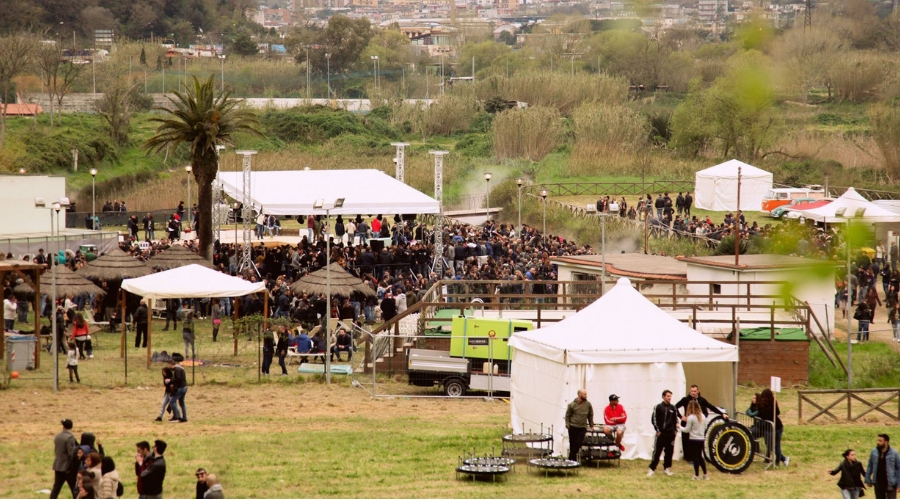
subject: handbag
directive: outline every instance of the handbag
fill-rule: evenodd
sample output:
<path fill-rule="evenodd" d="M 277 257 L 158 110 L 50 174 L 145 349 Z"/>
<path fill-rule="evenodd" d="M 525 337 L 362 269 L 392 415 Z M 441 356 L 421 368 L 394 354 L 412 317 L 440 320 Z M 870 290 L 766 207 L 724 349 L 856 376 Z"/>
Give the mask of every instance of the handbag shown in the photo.
<path fill-rule="evenodd" d="M 214 326 L 219 326 L 221 323 L 222 322 L 221 319 L 217 318 L 215 320 L 214 318 L 212 322 Z"/>

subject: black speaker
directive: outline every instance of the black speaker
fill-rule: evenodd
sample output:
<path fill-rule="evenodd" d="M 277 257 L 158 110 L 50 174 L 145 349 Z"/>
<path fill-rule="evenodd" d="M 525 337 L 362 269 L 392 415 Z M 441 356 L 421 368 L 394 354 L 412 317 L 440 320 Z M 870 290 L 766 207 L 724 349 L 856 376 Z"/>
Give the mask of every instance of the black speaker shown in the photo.
<path fill-rule="evenodd" d="M 370 239 L 369 242 L 373 253 L 380 253 L 384 248 L 384 243 L 382 240 L 374 239 Z"/>

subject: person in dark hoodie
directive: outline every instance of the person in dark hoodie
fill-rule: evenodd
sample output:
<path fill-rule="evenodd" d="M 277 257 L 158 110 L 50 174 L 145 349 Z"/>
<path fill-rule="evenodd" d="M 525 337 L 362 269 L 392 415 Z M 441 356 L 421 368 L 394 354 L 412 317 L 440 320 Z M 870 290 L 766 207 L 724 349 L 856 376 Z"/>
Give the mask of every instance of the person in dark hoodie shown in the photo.
<path fill-rule="evenodd" d="M 95 452 L 99 453 L 101 457 L 105 455 L 102 445 L 98 443 L 95 434 L 88 432 L 86 432 L 81 434 L 81 443 L 80 447 L 83 453 L 81 468 L 82 469 L 86 468 L 86 463 L 87 457 L 91 452 Z"/>
<path fill-rule="evenodd" d="M 152 460 L 149 466 L 141 472 L 140 477 L 143 492 L 139 497 L 143 499 L 159 499 L 163 498 L 163 485 L 166 473 L 166 463 L 164 455 L 167 445 L 166 441 L 159 440 L 154 441 Z M 144 458 L 138 455 L 136 465 L 141 466 Z"/>

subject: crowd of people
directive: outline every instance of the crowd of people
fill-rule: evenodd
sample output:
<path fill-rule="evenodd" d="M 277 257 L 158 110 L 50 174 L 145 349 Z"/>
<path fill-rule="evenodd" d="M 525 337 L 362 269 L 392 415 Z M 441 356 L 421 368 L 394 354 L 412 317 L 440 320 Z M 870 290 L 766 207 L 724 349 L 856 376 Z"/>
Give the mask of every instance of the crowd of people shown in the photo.
<path fill-rule="evenodd" d="M 50 492 L 50 499 L 57 499 L 66 485 L 73 499 L 117 499 L 127 494 L 120 474 L 112 457 L 106 454 L 104 449 L 93 433 L 83 432 L 79 443 L 72 431 L 74 424 L 70 418 L 60 421 L 62 429 L 54 438 L 54 483 Z M 146 441 L 137 442 L 134 466 L 137 495 L 143 499 L 163 499 L 167 467 L 165 453 L 168 447 L 165 441 L 158 439 L 151 444 Z M 224 492 L 218 477 L 201 468 L 195 472 L 196 480 L 196 499 L 224 499 Z"/>

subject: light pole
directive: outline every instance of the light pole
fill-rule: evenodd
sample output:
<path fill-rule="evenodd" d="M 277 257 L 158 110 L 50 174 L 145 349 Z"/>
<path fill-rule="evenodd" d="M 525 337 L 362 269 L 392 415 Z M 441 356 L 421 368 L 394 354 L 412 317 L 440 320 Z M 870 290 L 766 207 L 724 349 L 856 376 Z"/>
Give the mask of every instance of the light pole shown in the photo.
<path fill-rule="evenodd" d="M 306 97 L 308 101 L 310 98 L 310 71 L 309 50 L 309 46 L 305 46 L 306 54 Z"/>
<path fill-rule="evenodd" d="M 92 202 L 91 225 L 91 229 L 96 229 L 96 225 L 95 221 L 96 217 L 95 212 L 96 212 L 95 207 L 95 200 L 96 202 L 95 193 L 95 183 L 97 172 L 99 171 L 95 168 L 90 169 L 90 173 L 92 177 Z"/>
<path fill-rule="evenodd" d="M 192 166 L 188 165 L 184 169 L 187 175 L 187 196 L 188 200 L 189 220 L 189 227 L 192 231 L 193 227 L 192 221 L 193 210 L 191 204 L 191 178 Z"/>
<path fill-rule="evenodd" d="M 546 189 L 539 191 L 542 198 L 543 212 L 543 225 L 542 242 L 546 235 L 546 200 L 548 193 Z"/>
<path fill-rule="evenodd" d="M 517 187 L 518 209 L 518 218 L 517 235 L 520 239 L 522 237 L 521 232 L 522 232 L 521 211 L 521 195 L 522 187 L 524 183 L 524 179 L 520 178 L 516 178 Z"/>
<path fill-rule="evenodd" d="M 327 93 L 326 97 L 327 99 L 331 99 L 330 79 L 330 53 L 326 53 L 325 56 L 326 56 L 327 68 Z"/>
<path fill-rule="evenodd" d="M 375 55 L 369 57 L 373 60 L 374 82 L 374 83 L 376 90 L 378 87 L 378 68 L 379 56 Z"/>
<path fill-rule="evenodd" d="M 487 223 L 490 219 L 490 184 L 489 184 L 492 177 L 492 173 L 485 173 L 484 176 L 487 185 L 486 200 L 486 217 L 485 226 Z"/>
<path fill-rule="evenodd" d="M 223 54 L 218 56 L 220 60 L 221 64 L 221 92 L 224 92 L 225 79 L 224 78 L 224 64 L 226 57 L 227 56 Z"/>
<path fill-rule="evenodd" d="M 331 235 L 326 236 L 326 307 L 325 322 L 326 348 L 331 350 L 331 333 L 330 329 L 331 299 L 330 287 L 331 283 L 330 258 L 330 245 Z M 316 200 L 313 206 L 314 210 L 326 210 L 326 223 L 330 224 L 330 211 L 343 206 L 344 202 L 344 198 L 338 198 L 330 208 L 326 207 L 323 199 Z M 330 353 L 326 353 L 324 358 L 325 364 L 326 383 L 330 384 L 331 379 L 330 374 Z"/>
<path fill-rule="evenodd" d="M 51 352 L 53 367 L 52 387 L 54 393 L 58 392 L 58 348 L 59 340 L 57 329 L 56 312 L 57 290 L 57 276 L 58 254 L 61 247 L 58 240 L 59 234 L 59 214 L 60 210 L 69 206 L 69 199 L 64 197 L 60 198 L 58 202 L 53 202 L 48 206 L 44 199 L 40 197 L 35 197 L 35 208 L 49 208 L 51 216 L 51 238 L 53 234 L 54 225 L 53 220 L 53 212 L 56 212 L 57 253 L 50 255 L 51 269 L 51 301 L 52 305 L 51 310 Z M 37 310 L 34 314 L 39 315 L 41 311 Z"/>

